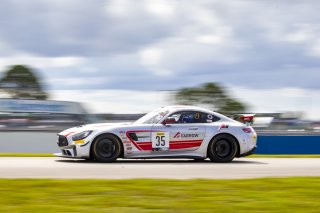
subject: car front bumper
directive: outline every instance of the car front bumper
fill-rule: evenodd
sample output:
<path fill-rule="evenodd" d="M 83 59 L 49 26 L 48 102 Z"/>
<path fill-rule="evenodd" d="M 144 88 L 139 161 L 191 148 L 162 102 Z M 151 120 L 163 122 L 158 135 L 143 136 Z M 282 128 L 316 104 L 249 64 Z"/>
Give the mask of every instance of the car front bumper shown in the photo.
<path fill-rule="evenodd" d="M 78 141 L 73 141 L 71 137 L 69 136 L 67 137 L 62 135 L 58 135 L 58 139 L 57 144 L 59 148 L 61 151 L 61 153 L 57 153 L 54 155 L 60 157 L 73 158 L 90 158 L 90 140 L 86 139 Z"/>

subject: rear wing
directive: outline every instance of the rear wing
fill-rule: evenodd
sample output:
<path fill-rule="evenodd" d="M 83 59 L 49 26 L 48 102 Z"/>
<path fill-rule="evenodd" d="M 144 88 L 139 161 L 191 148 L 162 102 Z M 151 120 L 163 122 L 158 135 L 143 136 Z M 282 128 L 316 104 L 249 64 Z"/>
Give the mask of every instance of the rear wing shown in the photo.
<path fill-rule="evenodd" d="M 255 114 L 236 114 L 232 116 L 233 119 L 240 122 L 245 124 L 249 126 L 252 125 L 254 117 Z"/>

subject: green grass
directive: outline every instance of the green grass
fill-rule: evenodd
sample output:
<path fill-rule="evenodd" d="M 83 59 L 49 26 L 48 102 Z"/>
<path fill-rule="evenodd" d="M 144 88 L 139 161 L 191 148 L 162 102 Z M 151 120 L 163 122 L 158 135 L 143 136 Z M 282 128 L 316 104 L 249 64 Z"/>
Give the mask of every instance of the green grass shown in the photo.
<path fill-rule="evenodd" d="M 139 179 L 129 180 L 57 180 L 35 179 L 0 179 L 0 212 L 81 212 L 127 212 L 131 213 L 138 212 L 170 212 L 174 213 L 185 212 L 219 212 L 223 213 L 230 212 L 319 212 L 320 206 L 320 178 L 316 177 L 300 178 L 277 178 L 234 180 L 186 180 L 188 181 Z"/>
<path fill-rule="evenodd" d="M 0 157 L 52 157 L 55 156 L 51 153 L 0 153 Z"/>

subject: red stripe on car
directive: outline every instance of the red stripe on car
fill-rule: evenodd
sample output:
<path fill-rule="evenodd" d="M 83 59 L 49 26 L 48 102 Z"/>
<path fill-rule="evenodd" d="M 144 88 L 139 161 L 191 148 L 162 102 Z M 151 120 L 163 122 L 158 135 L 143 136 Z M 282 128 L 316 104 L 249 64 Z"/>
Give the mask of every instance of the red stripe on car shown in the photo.
<path fill-rule="evenodd" d="M 182 141 L 170 141 L 169 144 L 169 149 L 177 149 L 192 148 L 200 146 L 202 144 L 203 140 L 184 140 Z M 160 131 L 142 130 L 138 130 L 136 131 L 128 131 L 127 130 L 126 135 L 130 141 L 131 142 L 132 142 L 137 149 L 141 151 L 148 151 L 152 150 L 152 142 L 137 142 L 130 138 L 129 133 L 144 132 L 162 132 Z"/>

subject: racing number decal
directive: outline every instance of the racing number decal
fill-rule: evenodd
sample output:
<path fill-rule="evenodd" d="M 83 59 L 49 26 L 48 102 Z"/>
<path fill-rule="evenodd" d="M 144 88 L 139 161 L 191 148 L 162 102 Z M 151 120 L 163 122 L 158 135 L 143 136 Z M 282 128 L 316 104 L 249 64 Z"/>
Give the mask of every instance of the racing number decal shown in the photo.
<path fill-rule="evenodd" d="M 153 132 L 152 135 L 152 148 L 155 149 L 160 148 L 164 150 L 170 149 L 169 148 L 169 132 Z"/>
<path fill-rule="evenodd" d="M 165 146 L 165 137 L 163 134 L 162 136 L 158 135 L 156 137 L 157 143 L 156 141 L 156 146 Z"/>

